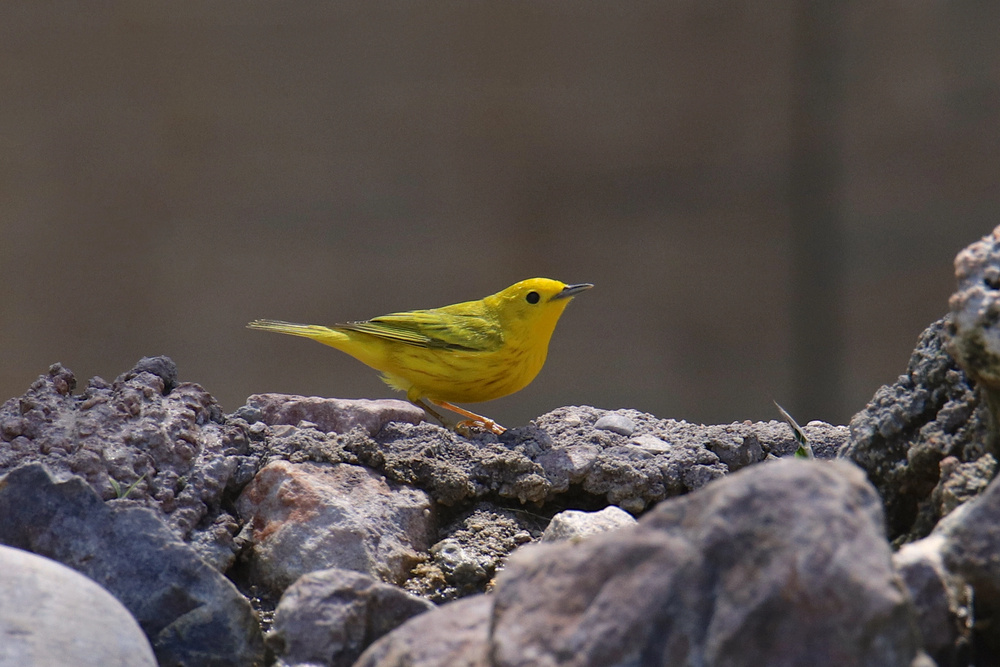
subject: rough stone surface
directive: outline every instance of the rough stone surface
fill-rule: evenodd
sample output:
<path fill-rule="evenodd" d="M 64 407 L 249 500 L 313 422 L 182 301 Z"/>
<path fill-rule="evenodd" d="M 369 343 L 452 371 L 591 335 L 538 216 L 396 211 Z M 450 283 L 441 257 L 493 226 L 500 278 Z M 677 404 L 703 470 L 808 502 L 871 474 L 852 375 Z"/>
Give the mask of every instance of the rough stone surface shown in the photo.
<path fill-rule="evenodd" d="M 995 476 L 997 468 L 997 461 L 992 455 L 987 453 L 977 460 L 961 464 L 956 457 L 947 457 L 939 463 L 940 478 L 931 495 L 931 502 L 941 516 L 945 516 L 962 504 L 980 495 Z"/>
<path fill-rule="evenodd" d="M 337 435 L 309 421 L 271 427 L 264 461 L 285 460 L 360 464 L 380 471 L 394 481 L 424 489 L 437 502 L 450 507 L 486 498 L 509 498 L 521 503 L 543 504 L 573 490 L 638 513 L 654 502 L 696 489 L 728 472 L 768 457 L 791 455 L 797 446 L 789 427 L 784 422 L 738 423 L 721 426 L 707 426 L 661 419 L 633 410 L 608 411 L 589 407 L 567 407 L 545 414 L 526 427 L 511 430 L 499 437 L 485 433 L 466 438 L 427 422 L 415 425 L 396 421 L 384 424 L 373 438 L 364 428 Z M 804 428 L 819 458 L 831 458 L 847 439 L 847 429 L 813 421 Z M 632 424 L 629 435 L 595 426 L 602 418 L 606 423 Z M 258 415 L 243 411 L 241 419 L 249 420 Z"/>
<path fill-rule="evenodd" d="M 567 540 L 577 540 L 620 528 L 635 525 L 636 521 L 630 514 L 614 506 L 609 506 L 602 510 L 594 512 L 589 512 L 574 510 L 567 510 L 559 513 L 554 516 L 542 535 L 542 541 L 549 542 Z"/>
<path fill-rule="evenodd" d="M 910 360 L 907 371 L 894 384 L 881 387 L 867 406 L 852 419 L 850 426 L 850 440 L 840 453 L 863 468 L 884 499 L 890 537 L 900 542 L 913 540 L 927 535 L 951 503 L 943 491 L 935 498 L 932 493 L 941 480 L 941 465 L 946 458 L 952 457 L 957 465 L 977 461 L 988 453 L 985 447 L 989 417 L 968 378 L 945 350 L 944 320 L 939 320 L 924 331 Z M 967 477 L 976 470 L 965 468 L 965 486 L 972 484 Z"/>
<path fill-rule="evenodd" d="M 551 644 L 524 644 L 534 656 L 510 658 L 532 665 L 561 640 L 615 662 L 623 644 L 641 646 L 647 623 L 671 619 L 671 635 L 645 652 L 662 657 L 678 646 L 729 665 L 738 644 L 757 648 L 774 627 L 786 636 L 823 637 L 849 611 L 871 628 L 889 658 L 904 644 L 878 550 L 858 516 L 870 513 L 867 498 L 836 507 L 836 488 L 855 500 L 865 494 L 808 479 L 792 483 L 762 482 L 756 494 L 712 491 L 776 465 L 766 461 L 793 454 L 797 445 L 787 424 L 778 421 L 708 426 L 661 419 L 637 411 L 563 407 L 500 436 L 484 433 L 465 438 L 421 419 L 408 403 L 257 395 L 228 418 L 199 386 L 180 382 L 171 360 L 155 356 L 109 383 L 95 377 L 81 395 L 73 396 L 74 377 L 57 364 L 21 397 L 0 406 L 0 471 L 33 461 L 46 461 L 61 481 L 78 471 L 108 503 L 83 499 L 81 482 L 34 481 L 37 488 L 76 499 L 76 513 L 31 494 L 23 479 L 5 502 L 25 514 L 37 505 L 23 529 L 0 524 L 0 531 L 43 553 L 61 552 L 72 567 L 92 567 L 121 588 L 163 664 L 199 664 L 243 632 L 244 651 L 226 649 L 222 664 L 253 664 L 262 654 L 259 628 L 231 584 L 208 578 L 184 541 L 217 570 L 226 571 L 255 601 L 265 630 L 279 594 L 301 574 L 334 566 L 353 568 L 440 603 L 494 588 L 503 568 L 521 569 L 534 557 L 520 556 L 520 546 L 563 531 L 566 517 L 649 514 L 643 525 L 617 532 L 642 538 L 621 544 L 599 534 L 577 543 L 606 545 L 580 562 L 571 550 L 531 589 L 538 592 L 566 566 L 584 578 L 549 596 L 576 595 L 555 614 L 577 634 L 553 626 Z M 983 447 L 986 418 L 965 376 L 945 356 L 939 332 L 923 337 L 907 375 L 870 405 L 854 431 L 813 421 L 803 427 L 818 458 L 831 458 L 841 449 L 857 454 L 889 499 L 889 515 L 900 542 L 920 535 L 947 513 L 959 517 L 997 471 L 996 458 Z M 936 569 L 923 560 L 899 562 L 920 609 L 928 647 L 944 665 L 960 663 L 963 643 L 989 646 L 982 638 L 993 611 L 989 586 L 977 608 L 978 635 L 962 636 L 963 606 L 955 591 L 987 567 L 983 558 L 959 557 Z M 469 639 L 490 629 L 457 617 L 443 623 L 458 634 L 436 640 L 433 650 L 413 649 L 433 664 L 477 664 L 499 651 Z M 611 616 L 628 620 L 628 628 L 603 626 L 598 617 L 618 603 L 605 579 L 622 584 L 634 607 Z M 345 656 L 359 649 L 355 610 L 341 597 L 329 607 L 342 609 Z M 785 561 L 810 584 L 827 585 L 833 593 L 815 603 L 809 588 L 782 590 Z M 311 630 L 302 620 L 309 612 L 271 636 L 274 648 L 290 648 Z M 847 555 L 868 548 L 853 564 L 863 584 L 837 581 L 845 555 L 828 553 L 835 536 Z M 669 529 L 649 528 L 665 506 L 687 508 Z M 116 571 L 92 554 L 119 549 L 127 563 Z M 638 581 L 657 581 L 662 577 L 658 608 Z M 64 517 L 97 516 L 86 531 Z M 941 582 L 959 583 L 942 608 Z M 400 644 L 390 642 L 390 660 L 406 660 Z M 937 632 L 943 614 L 959 632 Z M 190 578 L 196 583 L 175 584 L 167 572 Z M 287 664 L 308 664 L 289 652 Z M 827 627 L 811 616 L 826 611 Z M 865 641 L 847 633 L 849 647 Z M 116 546 L 135 534 L 136 544 Z"/>
<path fill-rule="evenodd" d="M 957 290 L 949 299 L 950 315 L 946 328 L 949 340 L 949 350 L 976 382 L 994 390 L 1000 390 L 1000 304 L 1000 227 L 996 227 L 992 233 L 961 251 L 955 258 L 955 271 L 958 284 Z"/>
<path fill-rule="evenodd" d="M 430 602 L 360 573 L 338 569 L 329 569 L 303 575 L 284 594 L 275 612 L 273 631 L 267 636 L 267 642 L 283 665 L 318 664 L 330 667 L 350 667 L 366 647 L 410 618 L 435 608 Z"/>
<path fill-rule="evenodd" d="M 495 666 L 572 664 L 577 665 L 697 664 L 716 665 L 909 666 L 918 653 L 918 637 L 908 597 L 891 566 L 890 550 L 883 534 L 880 499 L 858 468 L 839 462 L 785 460 L 741 471 L 692 494 L 659 504 L 632 528 L 578 542 L 528 546 L 512 555 L 498 581 L 489 651 Z"/>
<path fill-rule="evenodd" d="M 765 455 L 787 455 L 795 450 L 795 441 L 787 425 L 780 422 L 730 424 L 726 426 L 706 426 L 661 419 L 633 410 L 614 411 L 636 425 L 631 436 L 595 428 L 596 421 L 611 413 L 592 407 L 567 407 L 542 415 L 532 424 L 497 437 L 486 433 L 469 441 L 434 425 L 387 424 L 375 440 L 357 431 L 341 436 L 336 444 L 312 448 L 319 456 L 334 456 L 384 471 L 393 480 L 423 488 L 442 504 L 451 505 L 491 495 L 525 502 L 544 503 L 570 490 L 571 486 L 635 513 L 660 500 L 691 491 L 725 474 L 730 469 L 713 450 L 721 451 L 736 467 Z M 846 428 L 814 423 L 805 428 L 820 456 L 831 456 L 847 437 Z"/>
<path fill-rule="evenodd" d="M 431 543 L 435 526 L 431 501 L 423 491 L 390 483 L 375 471 L 347 464 L 292 463 L 276 460 L 262 469 L 237 500 L 237 510 L 249 527 L 251 569 L 257 581 L 272 593 L 278 594 L 299 577 L 308 572 L 335 567 L 368 573 L 391 583 L 401 583 Z"/>
<path fill-rule="evenodd" d="M 149 643 L 133 617 L 112 595 L 88 578 L 51 560 L 17 549 L 0 546 L 0 647 L 0 665 L 12 667 L 48 667 L 56 665 L 72 665 L 80 667 L 156 667 L 157 662 Z"/>
<path fill-rule="evenodd" d="M 79 396 L 71 394 L 77 383 L 71 371 L 56 363 L 21 398 L 9 400 L 0 407 L 0 474 L 25 463 L 42 462 L 57 476 L 80 475 L 107 501 L 130 489 L 127 499 L 158 510 L 181 537 L 203 547 L 203 555 L 223 571 L 233 562 L 232 534 L 220 529 L 236 525 L 222 510 L 224 496 L 248 481 L 256 469 L 256 459 L 249 453 L 249 443 L 242 429 L 226 423 L 215 399 L 197 384 L 177 381 L 177 367 L 166 357 L 145 358 L 110 384 L 95 376 Z M 203 526 L 209 526 L 209 533 L 198 535 Z"/>
<path fill-rule="evenodd" d="M 280 425 L 298 425 L 302 420 L 314 424 L 323 432 L 346 433 L 359 427 L 370 436 L 375 436 L 387 423 L 395 421 L 417 424 L 424 420 L 425 414 L 423 410 L 406 401 L 391 399 L 346 399 L 309 397 L 281 394 L 257 394 L 249 396 L 245 407 L 237 411 L 237 415 L 258 419 L 271 426 Z"/>
<path fill-rule="evenodd" d="M 160 665 L 206 664 L 244 666 L 263 663 L 263 643 L 258 622 L 248 602 L 227 579 L 205 563 L 149 508 L 107 505 L 82 478 L 74 476 L 63 482 L 56 482 L 41 464 L 32 464 L 10 471 L 0 482 L 0 542 L 50 558 L 84 574 L 112 593 L 133 615 L 149 639 Z"/>
<path fill-rule="evenodd" d="M 995 629 L 1000 620 L 1000 479 L 994 479 L 979 498 L 964 505 L 947 518 L 938 529 L 944 537 L 944 544 L 941 550 L 944 564 L 948 571 L 973 588 L 974 616 L 977 627 L 974 640 L 979 658 L 994 661 L 1000 654 L 1000 636 Z"/>
<path fill-rule="evenodd" d="M 353 667 L 492 667 L 493 663 L 488 656 L 488 635 L 493 602 L 492 596 L 476 595 L 447 604 L 433 611 L 415 617 L 374 643 L 361 656 Z"/>
<path fill-rule="evenodd" d="M 483 502 L 459 516 L 443 529 L 442 538 L 430 548 L 429 560 L 416 566 L 411 577 L 405 584 L 406 589 L 438 603 L 442 603 L 485 590 L 491 586 L 495 574 L 506 558 L 515 548 L 540 536 L 544 518 L 532 513 L 500 508 L 491 503 Z"/>
<path fill-rule="evenodd" d="M 967 588 L 944 567 L 942 552 L 946 541 L 937 529 L 931 536 L 903 545 L 893 556 L 893 562 L 913 600 L 924 649 L 942 666 L 970 664 L 967 657 L 960 654 L 968 640 L 968 603 Z"/>

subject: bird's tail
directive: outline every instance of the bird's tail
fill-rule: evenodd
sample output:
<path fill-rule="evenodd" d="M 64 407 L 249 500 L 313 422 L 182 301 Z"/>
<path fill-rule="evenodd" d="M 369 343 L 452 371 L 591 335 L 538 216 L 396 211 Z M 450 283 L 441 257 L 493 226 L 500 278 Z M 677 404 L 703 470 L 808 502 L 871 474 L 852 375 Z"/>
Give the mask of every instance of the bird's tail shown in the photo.
<path fill-rule="evenodd" d="M 258 319 L 247 324 L 247 328 L 258 330 L 275 332 L 309 338 L 328 345 L 336 346 L 347 338 L 343 333 L 327 327 L 318 325 L 307 325 L 267 319 Z"/>

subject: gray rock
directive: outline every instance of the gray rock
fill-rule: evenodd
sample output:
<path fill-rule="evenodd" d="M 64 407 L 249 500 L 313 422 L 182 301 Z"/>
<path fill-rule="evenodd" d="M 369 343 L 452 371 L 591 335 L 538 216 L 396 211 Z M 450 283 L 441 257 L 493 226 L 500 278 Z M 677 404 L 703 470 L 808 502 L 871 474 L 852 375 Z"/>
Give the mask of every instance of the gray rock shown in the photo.
<path fill-rule="evenodd" d="M 851 420 L 849 441 L 840 454 L 860 465 L 878 489 L 885 503 L 889 536 L 899 542 L 910 541 L 928 535 L 944 511 L 931 497 L 941 478 L 941 462 L 949 456 L 963 463 L 979 460 L 986 452 L 988 415 L 968 378 L 945 350 L 944 319 L 933 324 L 923 332 L 909 362 L 907 372 L 893 384 L 881 387 L 868 405 Z"/>
<path fill-rule="evenodd" d="M 434 608 L 434 604 L 360 573 L 338 569 L 328 569 L 303 575 L 285 592 L 275 611 L 273 629 L 266 641 L 284 665 L 319 664 L 331 667 L 350 667 L 369 645 L 410 618 Z"/>
<path fill-rule="evenodd" d="M 105 501 L 114 499 L 133 486 L 127 499 L 158 510 L 181 537 L 204 547 L 207 558 L 224 570 L 233 562 L 232 535 L 219 535 L 218 526 L 236 525 L 223 519 L 221 525 L 214 522 L 222 513 L 223 495 L 237 484 L 240 467 L 256 468 L 256 458 L 250 455 L 248 439 L 240 428 L 226 423 L 215 399 L 194 383 L 178 383 L 176 365 L 167 357 L 145 358 L 110 384 L 94 377 L 80 395 L 72 395 L 77 380 L 69 370 L 56 363 L 18 399 L 11 399 L 0 407 L 0 473 L 30 462 L 43 462 L 53 473 L 63 476 L 73 474 L 83 477 Z M 198 536 L 199 526 L 216 525 L 212 533 Z"/>
<path fill-rule="evenodd" d="M 945 537 L 942 552 L 944 565 L 950 573 L 956 575 L 973 590 L 975 624 L 974 629 L 974 640 L 977 652 L 984 660 L 988 655 L 995 659 L 1000 653 L 1000 637 L 995 628 L 996 619 L 1000 619 L 1000 525 L 1000 477 L 992 481 L 980 497 L 967 503 L 947 517 L 937 531 Z"/>
<path fill-rule="evenodd" d="M 440 504 L 451 505 L 491 494 L 517 499 L 521 502 L 542 502 L 553 494 L 553 489 L 541 465 L 532 460 L 532 454 L 541 453 L 541 448 L 533 442 L 525 446 L 512 446 L 491 434 L 480 434 L 468 439 L 429 423 L 417 425 L 391 423 L 384 428 L 377 440 L 358 436 L 357 430 L 341 438 L 342 447 L 364 465 L 381 470 L 393 481 L 411 484 L 425 490 Z"/>
<path fill-rule="evenodd" d="M 608 506 L 602 510 L 594 512 L 588 512 L 576 510 L 566 510 L 555 515 L 543 533 L 541 540 L 547 542 L 570 540 L 576 540 L 636 524 L 636 520 L 628 513 L 615 506 Z"/>
<path fill-rule="evenodd" d="M 606 414 L 598 419 L 594 424 L 593 428 L 596 430 L 604 430 L 613 432 L 625 436 L 629 436 L 634 433 L 636 426 L 634 422 L 625 415 L 613 412 Z"/>
<path fill-rule="evenodd" d="M 765 454 L 757 435 L 752 432 L 745 435 L 733 437 L 714 437 L 706 445 L 727 467 L 731 471 L 735 471 L 754 463 L 764 460 Z"/>
<path fill-rule="evenodd" d="M 376 440 L 350 433 L 339 440 L 343 455 L 352 455 L 365 465 L 384 471 L 392 479 L 425 488 L 441 504 L 450 505 L 489 494 L 542 504 L 575 486 L 635 513 L 643 510 L 648 504 L 698 488 L 730 470 L 709 447 L 728 441 L 748 442 L 753 439 L 763 452 L 794 452 L 795 444 L 788 426 L 777 422 L 710 427 L 660 419 L 632 410 L 619 410 L 613 414 L 630 420 L 637 427 L 630 437 L 593 427 L 608 411 L 585 407 L 569 407 L 543 415 L 527 428 L 512 429 L 498 439 L 487 434 L 470 441 L 426 423 L 418 426 L 388 424 Z"/>
<path fill-rule="evenodd" d="M 487 433 L 465 438 L 427 422 L 416 425 L 397 422 L 388 423 L 373 437 L 359 428 L 335 437 L 302 421 L 296 426 L 273 427 L 267 446 L 267 457 L 299 461 L 358 463 L 380 471 L 394 481 L 425 489 L 437 503 L 450 506 L 490 496 L 534 503 L 549 502 L 572 487 L 636 513 L 659 500 L 696 489 L 731 470 L 767 456 L 791 454 L 797 446 L 787 424 L 776 422 L 706 426 L 660 419 L 634 410 L 606 411 L 588 407 L 568 407 L 544 415 L 527 427 L 511 430 L 499 437 Z M 814 422 L 805 427 L 820 457 L 831 456 L 847 438 L 847 429 Z M 596 423 L 610 413 L 636 426 L 631 436 L 594 428 Z M 721 452 L 730 463 L 724 464 L 715 451 Z"/>
<path fill-rule="evenodd" d="M 67 565 L 87 576 L 108 590 L 131 612 L 150 640 L 160 665 L 206 664 L 243 666 L 263 663 L 263 644 L 258 622 L 248 602 L 243 598 L 230 581 L 202 561 L 150 508 L 106 505 L 84 480 L 76 476 L 58 484 L 40 464 L 32 464 L 10 471 L 0 483 L 0 543 L 30 551 Z"/>
<path fill-rule="evenodd" d="M 980 495 L 995 476 L 997 469 L 997 459 L 988 453 L 974 461 L 963 463 L 951 456 L 945 458 L 939 463 L 940 479 L 931 494 L 931 501 L 941 516 L 945 516 L 962 504 Z"/>
<path fill-rule="evenodd" d="M 435 610 L 415 617 L 374 643 L 360 657 L 353 667 L 491 667 L 495 664 L 488 657 L 488 636 L 493 600 L 492 596 L 477 595 L 446 604 Z"/>
<path fill-rule="evenodd" d="M 237 509 L 250 528 L 250 568 L 256 581 L 273 594 L 278 594 L 302 575 L 312 571 L 335 567 L 367 573 L 392 583 L 401 583 L 431 543 L 434 527 L 432 503 L 424 491 L 387 482 L 380 474 L 362 467 L 345 464 L 294 463 L 277 461 L 267 465 L 244 490 L 237 502 Z"/>
<path fill-rule="evenodd" d="M 311 423 L 323 432 L 346 433 L 357 427 L 374 437 L 386 423 L 395 421 L 417 424 L 424 420 L 425 414 L 423 410 L 406 401 L 391 399 L 347 399 L 308 397 L 273 393 L 251 395 L 247 400 L 247 408 L 258 411 L 262 421 L 269 425 L 297 425 L 304 420 Z"/>
<path fill-rule="evenodd" d="M 543 454 L 532 458 L 544 465 L 545 474 L 555 491 L 563 491 L 573 484 L 631 512 L 638 513 L 650 504 L 697 489 L 728 472 L 763 459 L 767 455 L 780 456 L 793 454 L 797 446 L 790 428 L 783 422 L 749 422 L 708 426 L 672 420 L 662 420 L 634 410 L 619 410 L 612 413 L 589 407 L 565 407 L 535 419 L 535 427 L 543 433 L 534 437 L 543 447 Z M 812 422 L 804 428 L 820 458 L 831 458 L 848 437 L 846 428 Z M 609 431 L 595 429 L 594 425 L 609 414 L 629 419 L 636 427 L 628 437 Z M 584 463 L 573 467 L 553 465 L 576 458 Z M 564 469 L 573 470 L 574 475 L 567 474 Z"/>
<path fill-rule="evenodd" d="M 948 349 L 979 385 L 996 390 L 1000 389 L 1000 324 L 996 315 L 1000 312 L 1000 227 L 996 227 L 992 233 L 962 250 L 955 258 L 955 272 L 959 287 L 949 300 L 950 312 L 947 327 L 949 342 Z"/>
<path fill-rule="evenodd" d="M 529 546 L 512 555 L 498 581 L 489 651 L 495 666 L 553 664 L 596 665 L 680 664 L 735 665 L 833 665 L 909 666 L 918 653 L 918 636 L 908 597 L 892 568 L 889 545 L 882 535 L 881 501 L 858 468 L 839 462 L 784 460 L 743 470 L 687 496 L 660 503 L 632 528 L 574 543 Z"/>
<path fill-rule="evenodd" d="M 913 600 L 924 649 L 941 665 L 960 665 L 958 651 L 960 641 L 967 641 L 968 589 L 959 578 L 949 573 L 943 564 L 944 537 L 938 530 L 927 537 L 904 545 L 893 556 L 893 562 Z"/>
<path fill-rule="evenodd" d="M 49 667 L 55 665 L 72 665 L 80 667 L 157 667 L 156 659 L 146 637 L 132 616 L 113 596 L 88 578 L 51 560 L 17 549 L 0 546 L 0 638 L 0 665 L 7 667 Z"/>

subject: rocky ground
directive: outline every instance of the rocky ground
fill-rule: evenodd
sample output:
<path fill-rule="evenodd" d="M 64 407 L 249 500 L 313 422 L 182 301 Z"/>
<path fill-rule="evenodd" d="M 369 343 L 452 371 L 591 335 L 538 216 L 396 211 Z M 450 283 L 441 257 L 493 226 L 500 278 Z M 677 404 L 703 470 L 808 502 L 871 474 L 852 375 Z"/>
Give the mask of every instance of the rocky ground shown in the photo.
<path fill-rule="evenodd" d="M 793 458 L 798 443 L 785 422 L 696 425 L 632 411 L 564 406 L 506 434 L 464 437 L 424 421 L 422 412 L 406 402 L 323 399 L 262 393 L 228 416 L 198 384 L 180 381 L 173 361 L 148 357 L 110 383 L 94 377 L 79 391 L 71 371 L 56 363 L 21 396 L 0 405 L 0 632 L 0 664 L 481 666 L 548 665 L 1000 665 L 1000 639 L 993 622 L 1000 610 L 1000 484 L 997 480 L 996 422 L 982 352 L 995 316 L 982 315 L 980 324 L 963 309 L 985 307 L 976 290 L 1000 291 L 1000 229 L 957 259 L 961 284 L 950 314 L 923 333 L 905 374 L 878 393 L 847 427 L 814 422 L 803 427 L 817 459 Z"/>

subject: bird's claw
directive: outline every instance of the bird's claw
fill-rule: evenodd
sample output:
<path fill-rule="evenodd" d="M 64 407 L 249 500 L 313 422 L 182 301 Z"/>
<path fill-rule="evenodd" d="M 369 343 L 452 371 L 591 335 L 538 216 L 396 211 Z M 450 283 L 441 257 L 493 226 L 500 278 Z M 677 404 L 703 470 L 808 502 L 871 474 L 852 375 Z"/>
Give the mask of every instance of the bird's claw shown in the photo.
<path fill-rule="evenodd" d="M 487 418 L 473 420 L 464 420 L 456 424 L 455 431 L 466 437 L 473 435 L 478 432 L 490 432 L 496 435 L 502 435 L 507 429 L 492 420 Z"/>

